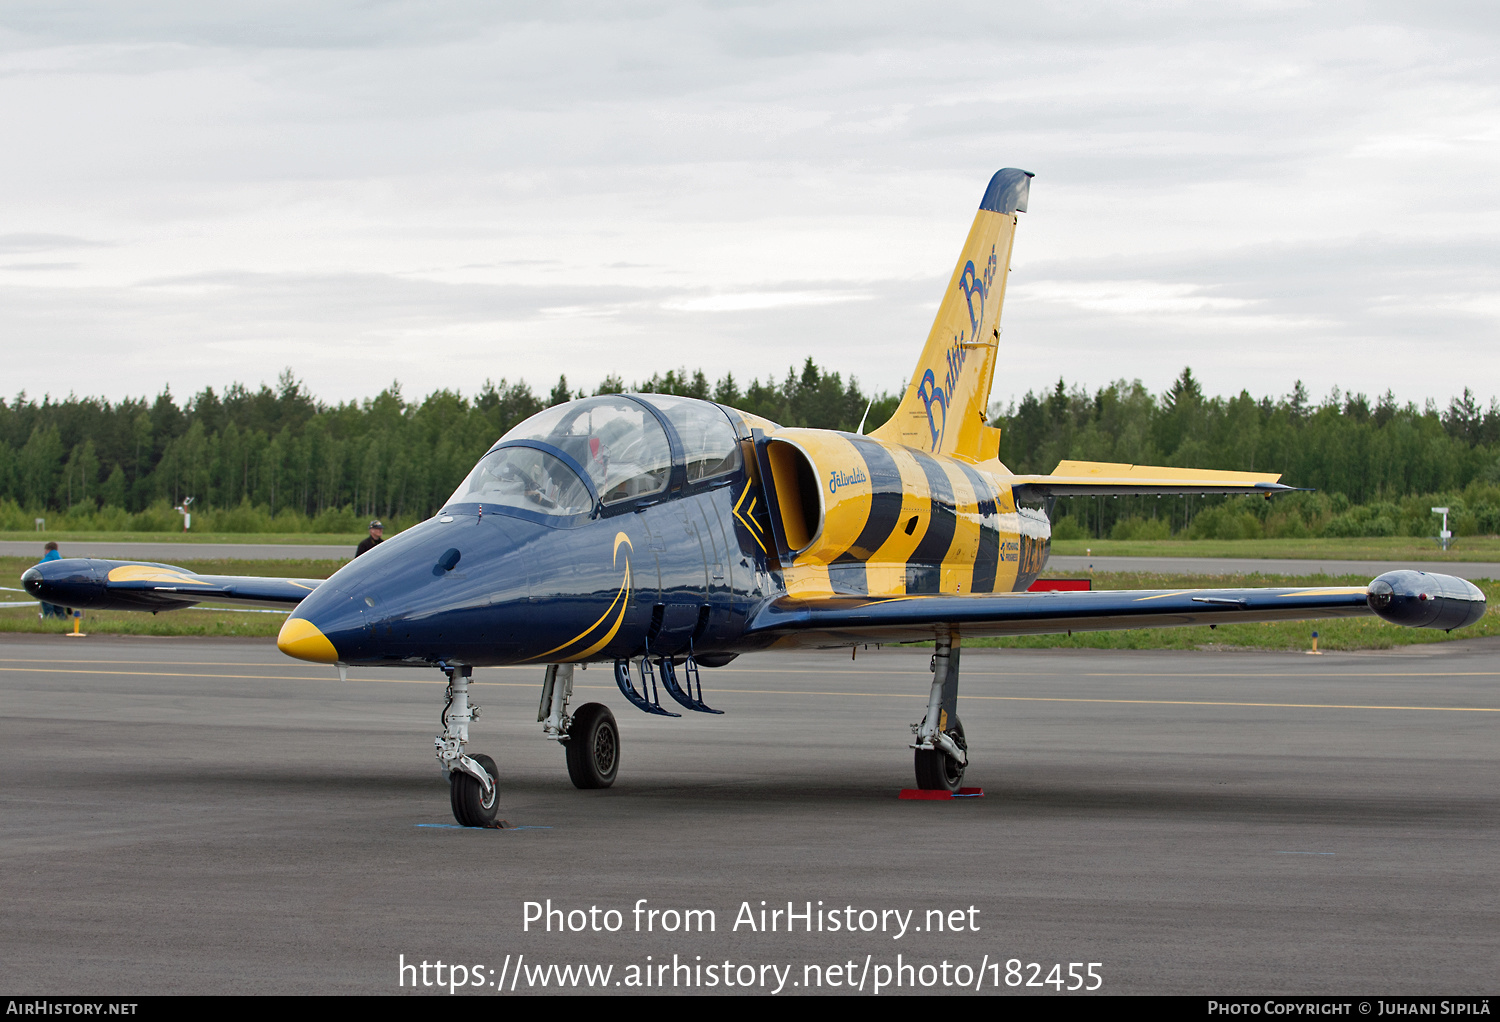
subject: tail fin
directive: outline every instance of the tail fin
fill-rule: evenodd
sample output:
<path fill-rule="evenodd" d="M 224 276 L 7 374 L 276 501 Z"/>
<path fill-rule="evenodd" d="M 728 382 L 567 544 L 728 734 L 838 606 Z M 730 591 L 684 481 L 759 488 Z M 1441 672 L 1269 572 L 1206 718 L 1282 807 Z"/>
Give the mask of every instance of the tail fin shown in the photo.
<path fill-rule="evenodd" d="M 910 384 L 892 418 L 871 433 L 880 439 L 927 451 L 981 461 L 997 457 L 1000 430 L 985 425 L 982 415 L 989 398 L 998 349 L 998 329 L 1018 212 L 1026 211 L 1031 173 L 1016 169 L 1002 169 L 993 176 L 985 193 Z"/>

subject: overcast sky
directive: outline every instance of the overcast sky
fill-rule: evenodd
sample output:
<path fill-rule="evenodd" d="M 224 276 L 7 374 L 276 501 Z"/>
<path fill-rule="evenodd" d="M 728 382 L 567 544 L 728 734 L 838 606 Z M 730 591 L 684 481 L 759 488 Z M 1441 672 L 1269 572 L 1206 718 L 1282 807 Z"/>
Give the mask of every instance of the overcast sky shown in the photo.
<path fill-rule="evenodd" d="M 1159 392 L 1188 364 L 1211 393 L 1285 394 L 1299 377 L 1315 396 L 1339 387 L 1413 400 L 1500 392 L 1500 8 L 1492 3 L 830 3 L 158 2 L 6 1 L 0 15 L 0 390 L 121 396 L 270 382 L 288 365 L 325 401 L 366 397 L 398 378 L 410 398 L 447 386 L 471 393 L 487 378 L 592 387 L 611 371 L 630 381 L 672 367 L 778 378 L 807 355 L 878 390 L 904 386 L 989 174 L 1006 165 L 1036 173 L 1017 237 L 994 398 L 1004 401 L 1064 377 L 1089 387 L 1133 377 Z"/>

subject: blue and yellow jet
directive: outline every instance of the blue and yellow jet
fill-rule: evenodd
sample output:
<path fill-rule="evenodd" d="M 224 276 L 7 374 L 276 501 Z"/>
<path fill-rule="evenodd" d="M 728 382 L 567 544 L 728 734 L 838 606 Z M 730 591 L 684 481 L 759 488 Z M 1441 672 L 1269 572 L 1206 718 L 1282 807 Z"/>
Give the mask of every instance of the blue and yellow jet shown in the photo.
<path fill-rule="evenodd" d="M 540 720 L 548 736 L 564 744 L 570 777 L 581 788 L 609 786 L 619 769 L 619 735 L 611 710 L 596 702 L 569 709 L 575 663 L 611 663 L 623 696 L 643 711 L 677 717 L 659 701 L 662 689 L 686 709 L 707 712 L 699 671 L 752 651 L 931 639 L 936 645 L 928 709 L 913 742 L 919 787 L 957 790 L 969 758 L 957 706 L 961 638 L 1375 614 L 1399 624 L 1450 629 L 1475 622 L 1486 610 L 1482 592 L 1464 580 L 1412 571 L 1391 572 L 1362 587 L 1028 593 L 1049 555 L 1051 499 L 1067 494 L 1265 494 L 1286 491 L 1277 475 L 1064 461 L 1049 475 L 1014 475 L 997 458 L 1000 434 L 984 417 L 999 351 L 999 322 L 1018 214 L 1026 209 L 1031 174 L 1008 168 L 993 175 L 910 383 L 893 418 L 868 435 L 779 425 L 713 402 L 653 394 L 597 396 L 552 407 L 515 426 L 485 454 L 439 513 L 346 565 L 325 581 L 208 576 L 165 565 L 84 559 L 54 561 L 26 572 L 25 587 L 42 601 L 87 609 L 169 610 L 204 601 L 295 605 L 277 641 L 289 656 L 338 666 L 433 665 L 450 679 L 437 749 L 459 823 L 482 827 L 496 819 L 498 775 L 492 758 L 468 755 L 469 679 L 474 666 L 545 664 Z"/>

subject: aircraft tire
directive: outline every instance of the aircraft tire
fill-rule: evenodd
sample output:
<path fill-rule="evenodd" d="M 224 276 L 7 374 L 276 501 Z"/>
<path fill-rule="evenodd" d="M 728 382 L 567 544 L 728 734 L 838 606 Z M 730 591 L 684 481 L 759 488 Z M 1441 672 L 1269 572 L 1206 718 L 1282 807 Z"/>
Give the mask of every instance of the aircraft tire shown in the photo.
<path fill-rule="evenodd" d="M 961 787 L 965 768 L 940 750 L 919 750 L 915 750 L 914 759 L 917 787 L 923 790 L 945 790 L 956 793 Z M 956 741 L 959 746 L 967 751 L 961 722 L 955 717 L 946 733 Z"/>
<path fill-rule="evenodd" d="M 450 773 L 450 785 L 452 808 L 456 820 L 461 826 L 486 828 L 493 825 L 498 812 L 498 770 L 494 760 L 485 754 L 477 754 L 470 757 L 490 775 L 495 784 L 495 789 L 488 807 L 484 804 L 482 787 L 476 779 L 461 771 L 455 770 Z"/>
<path fill-rule="evenodd" d="M 599 703 L 583 704 L 574 714 L 565 746 L 569 778 L 578 789 L 598 789 L 611 787 L 618 773 L 620 753 L 620 741 L 618 729 L 614 716 L 608 707 Z"/>

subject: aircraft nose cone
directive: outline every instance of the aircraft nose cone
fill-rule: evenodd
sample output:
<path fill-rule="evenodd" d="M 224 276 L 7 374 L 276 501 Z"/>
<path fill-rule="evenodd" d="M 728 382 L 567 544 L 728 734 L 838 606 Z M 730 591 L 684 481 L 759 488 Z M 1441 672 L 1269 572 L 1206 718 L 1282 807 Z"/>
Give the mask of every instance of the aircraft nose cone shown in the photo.
<path fill-rule="evenodd" d="M 319 663 L 334 663 L 338 661 L 338 653 L 329 639 L 310 620 L 293 616 L 287 619 L 279 633 L 277 641 L 278 648 L 285 654 L 296 658 Z"/>

